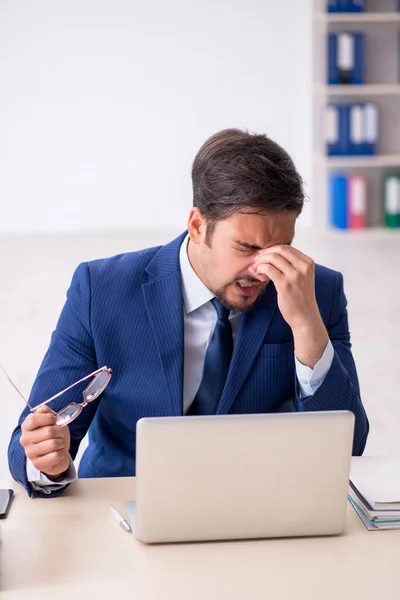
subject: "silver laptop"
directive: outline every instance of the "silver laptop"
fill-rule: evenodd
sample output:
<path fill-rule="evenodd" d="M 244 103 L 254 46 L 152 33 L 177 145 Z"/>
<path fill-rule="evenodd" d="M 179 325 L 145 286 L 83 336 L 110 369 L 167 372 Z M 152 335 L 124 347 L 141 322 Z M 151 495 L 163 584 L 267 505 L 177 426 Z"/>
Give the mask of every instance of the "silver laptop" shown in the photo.
<path fill-rule="evenodd" d="M 125 504 L 135 537 L 144 543 L 180 542 L 339 534 L 343 531 L 345 523 L 348 485 L 354 428 L 354 414 L 347 411 L 272 414 L 143 418 L 137 424 L 136 459 L 136 501 Z"/>

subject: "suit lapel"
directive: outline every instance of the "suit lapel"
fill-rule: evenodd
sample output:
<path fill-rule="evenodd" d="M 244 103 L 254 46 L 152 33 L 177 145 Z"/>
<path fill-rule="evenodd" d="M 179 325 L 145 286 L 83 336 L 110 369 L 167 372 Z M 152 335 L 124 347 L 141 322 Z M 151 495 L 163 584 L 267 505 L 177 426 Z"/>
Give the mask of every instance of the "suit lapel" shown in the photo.
<path fill-rule="evenodd" d="M 179 261 L 179 250 L 185 234 L 168 244 L 162 247 L 148 266 L 146 270 L 150 275 L 150 281 L 142 286 L 145 306 L 159 354 L 166 383 L 166 389 L 174 414 L 178 416 L 183 414 L 183 372 L 184 350 L 183 302 Z"/>
<path fill-rule="evenodd" d="M 272 282 L 267 287 L 263 297 L 259 303 L 251 310 L 242 314 L 240 320 L 232 359 L 227 379 L 216 414 L 224 414 L 228 413 L 230 408 L 241 388 L 254 362 L 266 335 L 277 307 L 277 294 Z"/>

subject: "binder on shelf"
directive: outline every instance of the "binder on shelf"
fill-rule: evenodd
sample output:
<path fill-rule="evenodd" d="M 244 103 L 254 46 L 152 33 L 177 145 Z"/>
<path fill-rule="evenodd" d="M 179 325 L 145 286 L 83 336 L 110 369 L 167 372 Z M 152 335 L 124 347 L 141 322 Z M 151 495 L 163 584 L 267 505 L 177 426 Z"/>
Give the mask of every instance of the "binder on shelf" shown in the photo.
<path fill-rule="evenodd" d="M 351 156 L 374 155 L 377 153 L 378 133 L 378 109 L 376 104 L 370 102 L 362 104 L 358 103 L 348 104 L 329 104 L 326 110 L 326 119 L 325 128 L 326 132 L 327 152 L 328 156 Z"/>
<path fill-rule="evenodd" d="M 324 123 L 326 146 L 327 155 L 332 156 L 340 155 L 339 123 L 339 114 L 338 107 L 334 105 L 328 105 L 325 110 L 325 121 Z"/>
<path fill-rule="evenodd" d="M 358 175 L 350 175 L 348 179 L 347 190 L 348 227 L 351 229 L 362 229 L 366 227 L 367 209 L 367 183 L 365 177 Z"/>
<path fill-rule="evenodd" d="M 364 150 L 365 143 L 364 138 L 364 114 L 363 105 L 355 104 L 350 106 L 349 110 L 350 112 L 350 125 L 349 123 L 350 131 L 349 137 L 350 143 L 349 154 L 354 155 L 361 155 L 365 153 Z"/>
<path fill-rule="evenodd" d="M 350 131 L 350 110 L 351 106 L 347 104 L 343 104 L 338 106 L 339 114 L 339 154 L 343 156 L 351 154 Z"/>
<path fill-rule="evenodd" d="M 398 31 L 397 34 L 397 55 L 399 58 L 398 64 L 397 67 L 397 81 L 400 82 L 400 31 Z M 400 0 L 399 0 L 399 4 L 400 4 Z M 400 8 L 399 6 L 399 10 L 400 12 Z"/>
<path fill-rule="evenodd" d="M 330 224 L 334 227 L 340 229 L 347 229 L 348 225 L 347 210 L 347 181 L 345 175 L 338 175 L 332 174 L 329 179 L 329 194 L 330 208 L 329 212 L 330 218 Z"/>
<path fill-rule="evenodd" d="M 340 82 L 339 78 L 339 74 L 337 58 L 338 54 L 338 37 L 336 33 L 329 33 L 328 36 L 328 84 L 337 84 Z"/>
<path fill-rule="evenodd" d="M 337 35 L 337 67 L 339 78 L 339 84 L 348 84 L 352 83 L 352 77 L 355 66 L 355 39 L 351 33 L 342 33 Z"/>
<path fill-rule="evenodd" d="M 327 12 L 332 13 L 342 12 L 342 8 L 341 3 L 342 5 L 342 0 L 327 0 Z"/>
<path fill-rule="evenodd" d="M 343 7 L 343 11 L 346 12 L 364 12 L 365 6 L 365 1 L 363 0 L 342 0 Z"/>
<path fill-rule="evenodd" d="M 339 33 L 329 32 L 327 38 L 327 61 L 328 85 L 340 84 L 344 85 L 349 84 L 356 85 L 365 83 L 364 72 L 365 34 L 358 32 L 347 32 Z"/>
<path fill-rule="evenodd" d="M 350 140 L 350 105 L 339 105 L 331 104 L 326 108 L 325 119 L 325 128 L 326 150 L 328 156 L 341 156 L 350 155 L 351 151 Z"/>
<path fill-rule="evenodd" d="M 351 84 L 361 84 L 365 83 L 364 69 L 365 45 L 365 37 L 364 33 L 357 32 L 353 32 L 354 46 L 354 66 L 351 79 Z"/>
<path fill-rule="evenodd" d="M 384 223 L 386 227 L 392 228 L 396 228 L 400 227 L 400 176 L 396 175 L 386 175 L 383 179 L 383 207 Z"/>
<path fill-rule="evenodd" d="M 327 11 L 331 13 L 338 12 L 363 12 L 365 8 L 365 0 L 327 0 Z"/>
<path fill-rule="evenodd" d="M 378 110 L 377 105 L 369 101 L 368 103 L 364 104 L 363 117 L 363 154 L 368 155 L 375 155 L 377 151 L 378 133 Z"/>

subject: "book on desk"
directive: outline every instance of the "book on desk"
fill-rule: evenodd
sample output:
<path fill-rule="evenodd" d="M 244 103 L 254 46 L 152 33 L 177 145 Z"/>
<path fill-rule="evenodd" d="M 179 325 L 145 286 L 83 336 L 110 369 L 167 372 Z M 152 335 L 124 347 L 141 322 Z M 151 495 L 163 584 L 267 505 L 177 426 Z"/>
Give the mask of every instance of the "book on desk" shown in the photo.
<path fill-rule="evenodd" d="M 368 530 L 377 530 L 400 529 L 400 456 L 365 456 L 363 457 L 353 457 L 351 464 L 349 492 L 348 497 L 353 507 Z"/>

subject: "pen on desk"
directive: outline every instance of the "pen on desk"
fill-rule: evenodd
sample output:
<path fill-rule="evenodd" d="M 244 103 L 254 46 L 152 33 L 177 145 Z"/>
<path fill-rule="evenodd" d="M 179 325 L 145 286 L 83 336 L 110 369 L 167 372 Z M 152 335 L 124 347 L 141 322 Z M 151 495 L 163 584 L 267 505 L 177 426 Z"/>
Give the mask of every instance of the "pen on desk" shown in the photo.
<path fill-rule="evenodd" d="M 111 505 L 109 507 L 109 511 L 110 513 L 123 529 L 128 532 L 131 532 L 131 529 L 128 523 L 118 511 Z"/>

